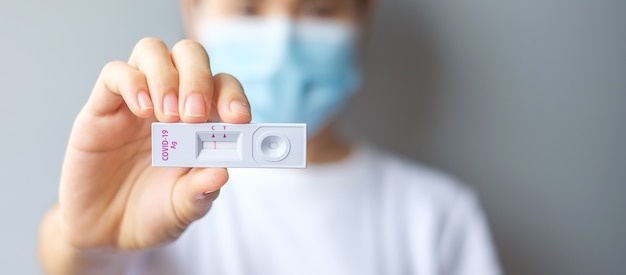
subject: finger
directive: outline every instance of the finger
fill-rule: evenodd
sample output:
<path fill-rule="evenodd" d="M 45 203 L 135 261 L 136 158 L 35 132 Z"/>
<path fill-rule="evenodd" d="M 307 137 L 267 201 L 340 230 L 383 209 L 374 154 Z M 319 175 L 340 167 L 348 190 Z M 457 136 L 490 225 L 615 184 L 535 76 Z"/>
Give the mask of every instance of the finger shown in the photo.
<path fill-rule="evenodd" d="M 221 121 L 229 123 L 249 123 L 251 119 L 250 105 L 239 81 L 231 75 L 227 74 L 219 74 L 214 77 L 214 92 L 213 99 L 217 113 Z"/>
<path fill-rule="evenodd" d="M 148 87 L 144 74 L 126 63 L 121 61 L 115 61 L 107 64 L 103 68 L 92 93 L 85 107 L 85 109 L 95 115 L 106 115 L 119 110 L 120 106 L 125 103 L 132 112 L 139 117 L 146 118 L 152 116 L 153 112 L 153 104 L 148 93 Z"/>
<path fill-rule="evenodd" d="M 145 38 L 138 42 L 133 51 L 129 60 L 129 64 L 145 74 L 146 79 L 151 99 L 153 103 L 155 116 L 159 121 L 166 122 L 175 122 L 179 120 L 178 97 L 178 73 L 172 62 L 167 44 L 156 38 Z"/>
<path fill-rule="evenodd" d="M 197 42 L 190 40 L 183 40 L 175 45 L 172 50 L 171 58 L 178 72 L 179 78 L 179 116 L 183 122 L 191 123 L 198 122 L 206 122 L 210 113 L 213 90 L 213 79 L 209 64 L 209 58 L 204 48 Z"/>
<path fill-rule="evenodd" d="M 190 170 L 188 174 L 175 184 L 173 192 L 173 206 L 175 217 L 182 226 L 186 226 L 205 215 L 213 202 L 219 194 L 219 189 L 228 181 L 228 174 L 226 168 L 195 168 Z"/>

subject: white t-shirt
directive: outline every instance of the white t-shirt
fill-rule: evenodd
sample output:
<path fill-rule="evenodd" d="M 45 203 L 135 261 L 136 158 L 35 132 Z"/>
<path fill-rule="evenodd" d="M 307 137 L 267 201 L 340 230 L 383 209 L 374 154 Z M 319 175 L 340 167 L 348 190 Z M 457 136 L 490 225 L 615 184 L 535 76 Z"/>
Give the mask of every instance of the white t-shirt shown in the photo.
<path fill-rule="evenodd" d="M 463 274 L 480 275 L 500 274 L 499 268 L 482 211 L 474 193 L 451 178 L 436 171 L 409 162 L 366 146 L 357 146 L 352 155 L 342 162 L 322 165 L 311 165 L 306 169 L 285 170 L 263 169 L 230 169 L 230 179 L 206 216 L 195 223 L 173 244 L 145 253 L 133 266 L 131 274 L 358 274 Z"/>

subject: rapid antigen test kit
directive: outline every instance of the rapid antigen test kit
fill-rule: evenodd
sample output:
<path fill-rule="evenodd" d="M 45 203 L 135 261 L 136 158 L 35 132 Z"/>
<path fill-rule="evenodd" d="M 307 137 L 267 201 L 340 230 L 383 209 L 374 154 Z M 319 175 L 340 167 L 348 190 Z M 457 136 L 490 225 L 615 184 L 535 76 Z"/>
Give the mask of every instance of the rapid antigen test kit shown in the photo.
<path fill-rule="evenodd" d="M 307 141 L 306 124 L 290 123 L 246 124 L 211 123 L 192 124 L 180 123 L 157 123 L 152 123 L 152 165 L 156 167 L 221 167 L 232 168 L 239 167 L 254 168 L 258 167 L 275 168 L 306 168 L 306 149 Z"/>

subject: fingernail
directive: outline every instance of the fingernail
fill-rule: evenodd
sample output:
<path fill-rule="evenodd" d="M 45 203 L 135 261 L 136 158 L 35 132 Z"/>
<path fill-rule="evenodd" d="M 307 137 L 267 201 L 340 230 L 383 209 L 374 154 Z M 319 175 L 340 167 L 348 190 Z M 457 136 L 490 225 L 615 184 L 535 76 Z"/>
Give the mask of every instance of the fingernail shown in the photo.
<path fill-rule="evenodd" d="M 245 104 L 241 101 L 235 100 L 230 103 L 230 111 L 232 112 L 236 112 L 248 115 L 250 114 L 250 110 L 249 106 Z"/>
<path fill-rule="evenodd" d="M 175 95 L 171 93 L 165 95 L 163 103 L 164 109 L 164 114 L 170 116 L 177 116 L 178 114 L 177 99 Z"/>
<path fill-rule="evenodd" d="M 153 109 L 153 106 L 151 100 L 149 96 L 146 92 L 139 92 L 138 97 L 138 102 L 140 106 L 141 109 L 144 110 Z"/>
<path fill-rule="evenodd" d="M 205 199 L 210 195 L 216 192 L 217 191 L 206 191 L 204 192 L 196 198 L 199 200 L 203 200 Z"/>
<path fill-rule="evenodd" d="M 187 97 L 185 104 L 185 109 L 184 114 L 185 116 L 196 117 L 204 117 L 206 114 L 206 104 L 202 95 L 198 94 L 192 94 Z"/>

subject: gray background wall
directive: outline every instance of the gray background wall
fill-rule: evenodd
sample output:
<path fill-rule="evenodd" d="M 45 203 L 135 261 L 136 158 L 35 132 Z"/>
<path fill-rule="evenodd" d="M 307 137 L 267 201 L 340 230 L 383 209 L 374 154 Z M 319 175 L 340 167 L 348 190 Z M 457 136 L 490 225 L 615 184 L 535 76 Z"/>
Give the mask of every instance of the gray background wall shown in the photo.
<path fill-rule="evenodd" d="M 626 1 L 533 0 L 519 1 L 424 1 L 380 0 L 372 27 L 373 31 L 366 67 L 365 88 L 350 105 L 343 120 L 347 135 L 360 137 L 415 160 L 449 171 L 477 189 L 487 211 L 504 267 L 508 274 L 622 274 L 626 268 L 626 125 Z M 44 210 L 55 201 L 60 167 L 73 118 L 86 99 L 101 67 L 109 60 L 126 59 L 135 42 L 143 36 L 160 36 L 171 45 L 183 35 L 176 1 L 104 1 L 0 1 L 0 83 L 2 98 L 0 108 L 0 172 L 2 188 L 0 194 L 0 274 L 40 274 L 36 260 L 37 227 Z"/>

